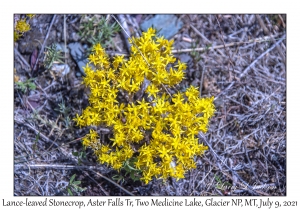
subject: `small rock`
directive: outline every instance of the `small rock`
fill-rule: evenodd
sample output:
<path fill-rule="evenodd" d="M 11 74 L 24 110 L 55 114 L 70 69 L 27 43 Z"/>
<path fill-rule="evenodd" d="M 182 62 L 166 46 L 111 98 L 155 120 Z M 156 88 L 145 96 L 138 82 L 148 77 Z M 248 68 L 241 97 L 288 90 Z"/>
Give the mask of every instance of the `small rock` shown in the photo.
<path fill-rule="evenodd" d="M 188 69 L 187 70 L 187 75 L 190 80 L 192 80 L 192 75 L 195 70 L 196 69 L 190 68 Z"/>
<path fill-rule="evenodd" d="M 57 31 L 62 32 L 63 32 L 63 23 L 58 23 L 56 26 Z"/>
<path fill-rule="evenodd" d="M 23 38 L 21 39 L 20 39 L 18 47 L 20 53 L 23 54 L 31 54 L 36 48 L 40 48 L 41 44 L 44 40 L 44 38 L 41 32 L 37 30 L 31 30 L 25 33 Z"/>
<path fill-rule="evenodd" d="M 61 33 L 59 32 L 56 33 L 57 37 L 57 40 L 61 40 Z"/>
<path fill-rule="evenodd" d="M 197 70 L 193 73 L 193 77 L 196 79 L 200 79 L 200 76 L 201 74 L 199 70 Z"/>
<path fill-rule="evenodd" d="M 32 28 L 37 26 L 38 24 L 38 19 L 36 18 L 32 18 L 31 21 L 31 26 Z"/>
<path fill-rule="evenodd" d="M 187 55 L 189 54 L 183 53 L 185 54 L 180 54 L 179 56 L 179 60 L 184 63 L 188 63 L 191 59 L 192 60 L 191 56 Z"/>
<path fill-rule="evenodd" d="M 84 44 L 83 47 L 84 50 L 87 50 L 88 49 L 88 45 L 86 44 Z"/>
<path fill-rule="evenodd" d="M 174 49 L 186 49 L 194 47 L 192 45 L 192 43 L 190 43 L 181 41 L 179 42 L 175 42 L 174 45 Z"/>
<path fill-rule="evenodd" d="M 144 31 L 146 31 L 152 26 L 158 30 L 160 30 L 158 34 L 161 36 L 164 36 L 164 38 L 169 39 L 173 37 L 183 26 L 183 22 L 180 20 L 174 15 L 155 15 L 154 17 L 146 21 L 141 24 L 141 29 Z"/>
<path fill-rule="evenodd" d="M 200 80 L 196 78 L 191 84 L 191 85 L 195 87 L 199 87 L 200 85 Z"/>
<path fill-rule="evenodd" d="M 216 108 L 221 108 L 224 104 L 224 102 L 222 98 L 220 97 L 216 99 L 215 98 L 214 103 Z"/>
<path fill-rule="evenodd" d="M 80 40 L 80 36 L 76 33 L 74 31 L 71 35 L 71 38 L 76 42 Z"/>
<path fill-rule="evenodd" d="M 58 64 L 54 63 L 51 67 L 51 69 L 50 70 L 55 72 L 56 74 L 57 75 L 61 77 L 65 76 L 66 75 L 70 72 L 70 67 L 66 64 Z"/>
<path fill-rule="evenodd" d="M 66 53 L 64 52 L 69 53 L 69 49 L 67 47 L 66 48 L 64 43 L 63 43 L 56 43 L 56 50 L 63 52 L 61 53 Z"/>
<path fill-rule="evenodd" d="M 86 56 L 85 55 L 85 51 L 83 47 L 80 43 L 77 42 L 73 43 L 67 44 L 70 49 L 70 53 L 72 57 L 76 62 L 82 74 L 85 75 L 83 67 L 85 67 L 88 62 L 88 60 Z"/>
<path fill-rule="evenodd" d="M 56 41 L 57 33 L 56 35 L 56 30 L 51 30 L 51 32 L 49 34 L 48 39 L 48 43 L 52 43 Z"/>

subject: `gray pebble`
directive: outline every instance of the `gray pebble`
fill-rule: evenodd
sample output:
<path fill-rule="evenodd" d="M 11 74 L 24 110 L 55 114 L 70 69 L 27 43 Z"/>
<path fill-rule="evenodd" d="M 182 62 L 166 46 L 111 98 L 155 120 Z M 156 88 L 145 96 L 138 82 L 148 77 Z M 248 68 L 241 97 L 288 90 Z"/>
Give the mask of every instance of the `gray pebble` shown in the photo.
<path fill-rule="evenodd" d="M 84 44 L 83 47 L 84 50 L 87 50 L 88 49 L 88 45 L 86 44 Z"/>
<path fill-rule="evenodd" d="M 80 37 L 77 33 L 73 32 L 71 36 L 74 41 L 76 42 L 80 40 Z"/>
<path fill-rule="evenodd" d="M 144 31 L 146 31 L 152 26 L 158 30 L 160 30 L 158 34 L 162 36 L 164 36 L 164 38 L 169 39 L 173 37 L 183 26 L 183 22 L 180 20 L 174 15 L 155 15 L 154 17 L 148 20 L 143 22 L 141 25 L 141 29 Z"/>
<path fill-rule="evenodd" d="M 69 65 L 65 64 L 58 64 L 56 63 L 52 65 L 50 70 L 54 72 L 58 75 L 62 77 L 66 75 L 70 72 L 70 68 Z"/>
<path fill-rule="evenodd" d="M 198 70 L 193 73 L 193 77 L 196 79 L 200 79 L 200 76 L 201 74 L 199 70 Z"/>
<path fill-rule="evenodd" d="M 61 38 L 61 33 L 59 32 L 57 32 L 56 37 L 57 35 L 57 40 L 59 40 L 60 42 Z"/>
<path fill-rule="evenodd" d="M 200 85 L 200 80 L 196 78 L 191 84 L 191 85 L 195 87 L 199 87 Z"/>
<path fill-rule="evenodd" d="M 64 53 L 66 50 L 66 53 L 69 53 L 69 50 L 67 46 L 65 49 L 65 44 L 63 43 L 56 43 L 56 50 L 60 51 Z"/>
<path fill-rule="evenodd" d="M 88 60 L 86 56 L 85 55 L 85 51 L 83 47 L 80 43 L 77 42 L 73 43 L 67 44 L 70 49 L 70 53 L 72 57 L 76 62 L 81 72 L 81 73 L 85 75 L 83 67 L 88 63 Z"/>
<path fill-rule="evenodd" d="M 180 54 L 179 57 L 180 61 L 186 63 L 187 63 L 192 59 L 191 56 L 187 55 L 189 54 L 183 53 L 185 54 Z"/>
<path fill-rule="evenodd" d="M 187 73 L 186 73 L 189 79 L 192 79 L 193 72 L 196 70 L 192 68 L 188 69 L 187 68 Z"/>

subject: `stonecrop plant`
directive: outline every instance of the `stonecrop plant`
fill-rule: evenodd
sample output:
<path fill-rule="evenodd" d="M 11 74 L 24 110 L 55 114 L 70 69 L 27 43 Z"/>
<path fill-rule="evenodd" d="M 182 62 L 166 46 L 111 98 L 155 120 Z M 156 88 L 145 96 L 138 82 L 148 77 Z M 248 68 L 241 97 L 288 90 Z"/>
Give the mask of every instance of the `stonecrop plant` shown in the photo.
<path fill-rule="evenodd" d="M 127 59 L 122 56 L 117 56 L 110 60 L 104 49 L 98 44 L 94 45 L 92 52 L 89 56 L 89 63 L 85 67 L 85 76 L 83 82 L 90 90 L 89 101 L 90 105 L 84 109 L 81 115 L 77 114 L 74 120 L 78 126 L 93 126 L 108 127 L 113 131 L 113 135 L 109 140 L 101 139 L 96 131 L 91 128 L 89 132 L 83 139 L 83 146 L 92 148 L 98 160 L 101 164 L 105 163 L 116 170 L 120 170 L 125 161 L 134 158 L 134 167 L 142 172 L 140 180 L 147 184 L 154 178 L 166 179 L 171 176 L 177 179 L 184 178 L 187 171 L 196 167 L 195 157 L 203 154 L 209 148 L 200 143 L 197 137 L 198 132 L 207 132 L 209 120 L 213 115 L 215 110 L 213 102 L 214 98 L 199 98 L 199 90 L 192 85 L 183 92 L 178 91 L 172 95 L 169 90 L 173 88 L 183 80 L 186 64 L 181 62 L 174 57 L 171 51 L 173 42 L 157 36 L 154 28 L 150 28 L 139 38 L 130 38 L 131 48 L 131 56 Z M 148 80 L 148 85 L 143 96 L 140 100 L 135 99 L 138 91 L 145 85 Z"/>
<path fill-rule="evenodd" d="M 27 18 L 23 18 L 23 19 L 17 21 L 15 26 L 14 33 L 14 40 L 15 42 L 18 41 L 21 36 L 26 32 L 30 30 L 30 26 L 26 19 Z M 34 15 L 32 15 L 28 14 L 27 17 L 31 19 Z"/>

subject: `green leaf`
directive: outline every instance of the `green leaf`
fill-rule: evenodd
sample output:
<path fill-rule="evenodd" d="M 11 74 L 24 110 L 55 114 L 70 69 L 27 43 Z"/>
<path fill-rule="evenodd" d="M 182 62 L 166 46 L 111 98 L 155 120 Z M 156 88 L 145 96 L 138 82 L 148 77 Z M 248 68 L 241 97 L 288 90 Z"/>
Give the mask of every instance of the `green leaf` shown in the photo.
<path fill-rule="evenodd" d="M 71 153 L 75 156 L 78 156 L 78 152 L 73 152 Z"/>
<path fill-rule="evenodd" d="M 73 196 L 73 194 L 69 188 L 67 190 L 69 195 Z"/>
<path fill-rule="evenodd" d="M 136 175 L 135 177 L 134 173 L 130 173 L 130 176 L 132 180 L 136 181 Z"/>
<path fill-rule="evenodd" d="M 35 151 L 37 147 L 37 143 L 39 139 L 40 133 L 41 132 L 39 132 L 36 137 L 35 142 L 34 140 L 33 150 Z"/>
<path fill-rule="evenodd" d="M 79 187 L 80 186 L 74 185 L 71 186 L 75 189 L 76 193 L 77 192 Z"/>
<path fill-rule="evenodd" d="M 121 175 L 116 175 L 112 176 L 112 178 L 113 180 L 118 182 L 118 183 L 122 180 L 124 180 L 124 177 Z"/>
<path fill-rule="evenodd" d="M 73 185 L 77 185 L 81 184 L 81 181 L 75 181 L 74 180 Z"/>
<path fill-rule="evenodd" d="M 86 158 L 86 154 L 85 151 L 81 151 L 79 154 L 79 158 L 81 159 L 85 159 Z"/>
<path fill-rule="evenodd" d="M 87 188 L 84 188 L 78 187 L 78 190 L 81 192 L 85 191 Z"/>
<path fill-rule="evenodd" d="M 215 179 L 217 182 L 221 182 L 221 180 L 219 176 L 215 175 Z"/>
<path fill-rule="evenodd" d="M 115 175 L 113 176 L 112 177 L 113 180 L 118 180 L 120 177 L 120 175 Z"/>
<path fill-rule="evenodd" d="M 33 83 L 29 83 L 28 85 L 30 90 L 35 90 L 36 89 L 36 85 Z"/>
<path fill-rule="evenodd" d="M 76 176 L 76 174 L 72 175 L 72 176 L 69 183 L 72 184 Z"/>
<path fill-rule="evenodd" d="M 131 170 L 138 171 L 138 169 L 134 168 L 128 164 L 126 166 Z"/>

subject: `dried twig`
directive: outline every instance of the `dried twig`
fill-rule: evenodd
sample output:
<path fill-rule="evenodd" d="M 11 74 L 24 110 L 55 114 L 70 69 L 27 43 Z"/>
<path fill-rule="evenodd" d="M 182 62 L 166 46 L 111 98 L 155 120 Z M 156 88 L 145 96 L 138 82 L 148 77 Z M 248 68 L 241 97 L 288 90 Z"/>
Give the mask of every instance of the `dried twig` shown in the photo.
<path fill-rule="evenodd" d="M 71 170 L 78 169 L 82 170 L 84 169 L 93 170 L 97 170 L 100 168 L 96 166 L 81 166 L 73 165 L 55 164 L 15 164 L 14 167 L 17 168 L 27 168 L 31 170 L 32 169 L 50 168 L 57 169 L 62 170 L 60 169 L 67 170 Z M 101 190 L 108 196 L 109 195 L 107 191 L 105 191 L 99 183 L 95 180 L 85 171 L 83 171 L 92 181 L 96 183 Z"/>
<path fill-rule="evenodd" d="M 75 162 L 78 162 L 78 159 L 74 156 L 72 155 L 68 152 L 62 147 L 57 143 L 54 141 L 53 141 L 46 136 L 33 126 L 25 122 L 23 118 L 19 116 L 15 116 L 14 120 L 19 124 L 24 125 L 32 130 L 41 137 L 42 137 L 43 140 L 49 143 L 51 143 L 57 147 L 60 152 L 64 155 L 70 159 Z"/>
<path fill-rule="evenodd" d="M 22 117 L 15 116 L 14 121 L 22 125 L 24 125 L 31 129 L 32 130 L 37 134 L 39 134 L 42 138 L 48 142 L 52 143 L 56 146 L 59 147 L 59 145 L 55 142 L 51 140 L 45 135 L 42 133 L 40 133 L 40 131 L 32 126 L 25 122 L 24 119 L 20 118 Z"/>
<path fill-rule="evenodd" d="M 106 196 L 109 196 L 109 193 L 105 190 L 104 190 L 100 184 L 93 178 L 85 171 L 83 171 L 85 175 L 89 177 L 99 188 L 103 191 Z"/>
<path fill-rule="evenodd" d="M 107 177 L 98 172 L 95 171 L 91 169 L 88 169 L 93 172 L 99 176 L 105 179 L 113 184 L 122 190 L 129 195 L 134 196 L 134 194 L 133 194 L 118 184 Z"/>
<path fill-rule="evenodd" d="M 134 33 L 135 37 L 139 37 L 141 33 L 140 32 L 138 23 L 137 23 L 135 18 L 132 18 L 132 16 L 128 14 L 126 14 L 126 17 L 129 22 L 132 26 L 132 28 L 134 31 Z"/>
<path fill-rule="evenodd" d="M 234 190 L 232 193 L 230 192 L 227 194 L 229 195 L 233 193 L 241 193 L 245 191 L 249 191 L 248 187 L 238 181 L 237 182 L 243 189 Z M 254 191 L 260 194 L 261 195 L 268 196 L 270 195 L 264 192 L 258 190 L 262 188 L 261 186 L 263 185 L 258 185 L 260 186 L 249 186 L 254 190 L 256 190 Z M 230 179 L 232 180 L 234 178 L 230 176 L 230 175 L 223 171 L 222 173 Z"/>
<path fill-rule="evenodd" d="M 210 149 L 213 153 L 216 158 L 230 171 L 247 187 L 249 191 L 256 195 L 257 195 L 257 191 L 256 193 L 255 190 L 253 190 L 251 186 L 247 183 L 233 170 L 225 163 L 222 160 L 214 150 L 211 145 L 210 145 L 206 139 L 206 137 L 201 133 L 199 133 L 198 136 L 199 140 L 202 136 L 202 138 L 205 142 L 205 143 Z"/>
<path fill-rule="evenodd" d="M 269 41 L 271 40 L 271 37 L 274 38 L 280 35 L 278 34 L 275 35 L 262 37 L 263 38 L 252 39 L 248 41 L 244 42 L 245 41 L 238 42 L 234 42 L 226 44 L 209 47 L 205 47 L 189 49 L 178 49 L 172 50 L 172 53 L 176 53 L 189 52 L 198 51 L 202 52 L 207 50 L 211 50 L 220 49 L 225 47 L 229 47 L 238 46 L 243 44 L 254 43 L 259 43 Z"/>
<path fill-rule="evenodd" d="M 86 166 L 77 165 L 59 164 L 15 164 L 14 167 L 19 168 L 28 168 L 32 169 L 47 168 L 59 169 L 70 170 L 79 169 L 81 170 L 86 169 L 97 170 L 100 168 L 96 166 L 90 166 L 84 165 Z"/>
<path fill-rule="evenodd" d="M 203 66 L 201 78 L 200 85 L 200 96 L 201 98 L 203 84 L 205 70 L 205 66 Z"/>
<path fill-rule="evenodd" d="M 67 31 L 66 26 L 67 28 L 66 21 L 66 15 L 64 15 L 64 23 L 63 21 L 64 25 L 64 54 L 65 58 L 64 56 L 65 60 L 65 65 L 67 62 L 67 47 L 66 49 L 67 44 L 67 40 L 66 36 L 67 32 L 65 31 Z"/>
<path fill-rule="evenodd" d="M 97 167 L 93 166 L 81 166 L 67 165 L 51 164 L 53 165 L 47 164 L 33 164 L 29 165 L 17 164 L 19 165 L 15 165 L 15 167 L 26 167 L 26 166 L 32 169 L 43 168 L 47 168 L 64 169 L 68 169 L 69 170 L 81 168 L 82 169 L 87 169 L 91 171 L 96 174 L 102 178 L 106 179 L 108 181 L 118 187 L 129 195 L 134 196 L 134 194 L 133 194 L 115 182 L 107 177 L 98 172 L 97 172 L 93 170 L 97 170 Z"/>
<path fill-rule="evenodd" d="M 31 72 L 31 67 L 25 59 L 15 47 L 14 50 L 15 53 L 21 60 L 26 66 L 28 68 L 25 68 L 26 72 L 30 74 Z"/>
<path fill-rule="evenodd" d="M 212 44 L 211 41 L 210 41 L 201 33 L 192 25 L 191 24 L 191 28 L 199 35 L 207 42 L 210 44 Z M 226 57 L 225 56 L 223 53 L 223 52 L 216 48 L 213 49 L 216 49 L 222 56 Z"/>
<path fill-rule="evenodd" d="M 52 20 L 48 29 L 48 31 L 45 38 L 39 53 L 33 68 L 32 70 L 33 72 L 36 68 L 36 66 L 38 62 L 40 57 L 44 50 L 46 42 L 48 39 L 52 26 L 55 20 L 57 15 L 56 14 L 54 15 L 53 16 Z"/>
<path fill-rule="evenodd" d="M 284 28 L 286 27 L 285 23 L 281 15 L 278 15 L 281 21 Z"/>
<path fill-rule="evenodd" d="M 128 26 L 125 18 L 124 15 L 120 15 L 122 14 L 118 15 L 117 15 L 120 21 L 117 20 L 114 15 L 111 16 L 115 19 L 122 29 L 121 33 L 123 34 L 125 41 L 128 51 L 129 53 L 130 51 L 131 46 L 130 43 L 128 41 L 127 37 L 131 38 L 130 29 L 129 31 Z"/>
<path fill-rule="evenodd" d="M 252 163 L 249 157 L 247 149 L 246 144 L 244 144 L 244 148 L 246 156 L 248 162 L 250 167 L 253 174 L 260 183 L 259 179 L 252 166 Z"/>
<path fill-rule="evenodd" d="M 211 44 L 211 41 L 204 36 L 200 31 L 196 29 L 196 27 L 191 24 L 190 27 L 204 40 L 206 40 L 204 41 L 208 43 Z"/>
<path fill-rule="evenodd" d="M 265 25 L 263 21 L 260 16 L 260 15 L 257 14 L 256 17 L 257 18 L 259 23 L 263 29 L 266 35 L 267 33 L 270 37 L 271 34 L 267 27 Z M 282 51 L 278 44 L 275 46 L 278 52 L 283 60 L 284 64 L 285 62 L 285 57 L 282 52 Z M 272 42 L 275 43 L 275 42 L 274 38 L 271 37 Z"/>
<path fill-rule="evenodd" d="M 222 41 L 227 54 L 228 54 L 229 60 L 229 62 L 232 66 L 232 70 L 234 70 L 234 64 L 233 64 L 231 56 L 226 46 L 225 45 L 224 39 L 223 38 L 223 34 L 221 28 L 221 26 L 219 22 L 218 17 L 216 17 L 217 22 L 219 26 L 219 28 L 221 35 L 221 39 Z M 227 66 L 228 72 L 230 72 L 229 67 L 229 63 Z"/>
<path fill-rule="evenodd" d="M 234 81 L 232 82 L 220 93 L 215 97 L 215 100 L 219 98 L 222 94 L 226 93 L 226 91 L 230 89 L 236 82 Z"/>
<path fill-rule="evenodd" d="M 263 57 L 272 50 L 286 38 L 286 37 L 285 33 L 274 45 L 264 52 L 251 63 L 239 76 L 239 78 L 241 78 L 245 76 L 245 75 L 255 63 Z"/>

